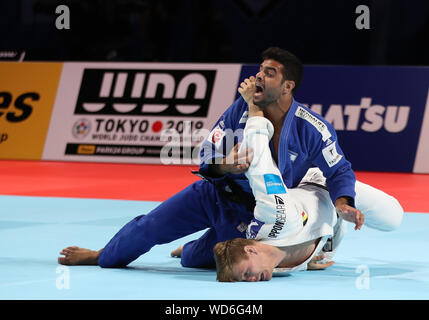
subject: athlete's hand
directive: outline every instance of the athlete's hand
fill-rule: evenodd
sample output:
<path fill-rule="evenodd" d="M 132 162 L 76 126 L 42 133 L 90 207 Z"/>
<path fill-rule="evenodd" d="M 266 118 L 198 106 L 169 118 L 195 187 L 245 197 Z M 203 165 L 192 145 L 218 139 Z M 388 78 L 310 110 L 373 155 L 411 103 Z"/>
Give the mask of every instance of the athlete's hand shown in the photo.
<path fill-rule="evenodd" d="M 251 77 L 247 79 L 247 78 L 243 80 L 238 91 L 249 106 L 249 110 L 248 117 L 260 116 L 264 117 L 263 111 L 253 103 L 253 96 L 256 90 L 255 84 L 256 80 L 254 76 L 251 76 Z"/>
<path fill-rule="evenodd" d="M 241 143 L 237 143 L 231 151 L 226 158 L 223 159 L 223 163 L 218 165 L 218 174 L 224 175 L 227 173 L 235 174 L 239 174 L 243 173 L 247 171 L 253 158 L 253 152 L 251 148 L 239 151 Z"/>
<path fill-rule="evenodd" d="M 335 204 L 337 214 L 346 221 L 350 222 L 355 224 L 355 230 L 360 230 L 364 222 L 364 216 L 361 211 L 348 205 L 337 200 Z"/>
<path fill-rule="evenodd" d="M 327 268 L 333 265 L 334 263 L 334 261 L 323 262 L 324 256 L 323 254 L 319 254 L 321 255 L 317 255 L 311 259 L 311 260 L 307 265 L 307 269 L 310 270 L 322 270 Z"/>

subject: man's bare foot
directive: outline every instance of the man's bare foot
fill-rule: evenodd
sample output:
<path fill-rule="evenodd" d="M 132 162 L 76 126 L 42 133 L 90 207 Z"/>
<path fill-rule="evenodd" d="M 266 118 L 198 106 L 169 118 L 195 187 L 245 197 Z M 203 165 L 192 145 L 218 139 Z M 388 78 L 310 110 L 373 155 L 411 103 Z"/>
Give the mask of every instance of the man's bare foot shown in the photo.
<path fill-rule="evenodd" d="M 171 252 L 171 257 L 176 257 L 180 258 L 181 256 L 181 254 L 183 250 L 183 246 L 181 246 L 177 248 Z"/>
<path fill-rule="evenodd" d="M 101 251 L 95 251 L 78 247 L 73 245 L 72 247 L 68 247 L 62 250 L 60 254 L 66 257 L 58 257 L 58 263 L 64 265 L 98 265 L 98 258 Z"/>

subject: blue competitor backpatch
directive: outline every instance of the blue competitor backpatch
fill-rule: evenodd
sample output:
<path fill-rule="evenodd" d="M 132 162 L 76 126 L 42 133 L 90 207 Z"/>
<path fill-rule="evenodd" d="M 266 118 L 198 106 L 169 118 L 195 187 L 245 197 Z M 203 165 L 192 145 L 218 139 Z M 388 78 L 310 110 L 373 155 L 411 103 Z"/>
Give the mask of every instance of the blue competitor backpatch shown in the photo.
<path fill-rule="evenodd" d="M 273 174 L 264 174 L 264 178 L 267 194 L 285 194 L 286 190 L 282 180 L 280 176 Z"/>

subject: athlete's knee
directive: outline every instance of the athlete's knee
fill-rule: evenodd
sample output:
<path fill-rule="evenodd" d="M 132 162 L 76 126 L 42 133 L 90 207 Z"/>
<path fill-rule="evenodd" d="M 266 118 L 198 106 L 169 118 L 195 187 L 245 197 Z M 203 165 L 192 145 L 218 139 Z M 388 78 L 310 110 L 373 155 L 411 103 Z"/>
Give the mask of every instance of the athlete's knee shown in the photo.
<path fill-rule="evenodd" d="M 215 267 L 215 263 L 214 256 L 212 251 L 203 253 L 198 250 L 195 250 L 195 246 L 198 242 L 194 240 L 189 242 L 183 246 L 181 257 L 181 264 L 183 267 L 194 268 L 210 268 Z"/>
<path fill-rule="evenodd" d="M 367 227 L 381 231 L 392 231 L 400 227 L 403 219 L 404 211 L 402 207 L 398 201 L 393 197 L 384 193 L 381 193 L 377 200 L 370 203 L 366 203 L 363 207 L 362 211 L 365 216 L 365 221 L 364 223 Z"/>
<path fill-rule="evenodd" d="M 104 259 L 100 260 L 99 258 L 98 265 L 102 268 L 124 268 L 128 265 L 124 264 L 118 263 Z"/>
<path fill-rule="evenodd" d="M 402 223 L 404 212 L 404 211 L 398 200 L 392 197 L 391 199 L 392 203 L 391 208 L 391 212 L 389 216 L 391 216 L 390 222 L 388 226 L 389 228 L 390 226 L 390 230 L 394 230 L 398 228 Z"/>
<path fill-rule="evenodd" d="M 98 265 L 102 268 L 113 268 L 117 267 L 112 259 L 108 259 L 110 258 L 105 254 L 103 254 L 103 251 L 102 251 L 99 256 L 98 261 Z"/>
<path fill-rule="evenodd" d="M 187 259 L 186 255 L 181 257 L 181 264 L 183 267 L 192 268 L 215 268 L 216 264 L 215 263 L 214 256 L 213 258 L 205 259 L 198 259 L 200 260 L 194 259 Z"/>
<path fill-rule="evenodd" d="M 194 240 L 187 243 L 183 246 L 180 261 L 182 266 L 185 267 L 193 268 L 194 267 L 198 267 L 197 265 L 199 261 L 195 259 L 195 255 L 193 253 L 193 248 L 196 244 L 196 240 Z"/>
<path fill-rule="evenodd" d="M 393 197 L 389 197 L 389 200 L 387 204 L 385 204 L 383 210 L 387 211 L 385 213 L 387 218 L 384 222 L 380 229 L 384 231 L 392 231 L 398 229 L 402 223 L 404 212 L 404 211 L 398 200 Z"/>

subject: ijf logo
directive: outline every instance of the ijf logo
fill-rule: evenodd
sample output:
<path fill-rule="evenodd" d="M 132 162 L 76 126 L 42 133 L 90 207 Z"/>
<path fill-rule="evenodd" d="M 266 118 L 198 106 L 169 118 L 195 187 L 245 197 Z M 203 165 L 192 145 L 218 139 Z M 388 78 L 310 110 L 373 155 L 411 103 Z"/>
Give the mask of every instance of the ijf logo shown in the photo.
<path fill-rule="evenodd" d="M 217 70 L 166 70 L 144 69 L 85 69 L 75 110 L 75 114 L 131 115 L 203 117 L 207 116 Z"/>
<path fill-rule="evenodd" d="M 72 129 L 72 133 L 75 138 L 80 139 L 81 139 L 87 136 L 89 133 L 91 129 L 91 123 L 89 120 L 85 119 L 79 119 L 79 120 L 75 122 Z"/>

